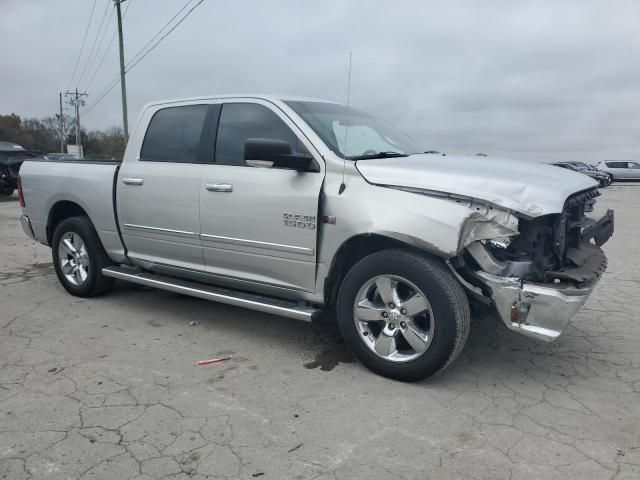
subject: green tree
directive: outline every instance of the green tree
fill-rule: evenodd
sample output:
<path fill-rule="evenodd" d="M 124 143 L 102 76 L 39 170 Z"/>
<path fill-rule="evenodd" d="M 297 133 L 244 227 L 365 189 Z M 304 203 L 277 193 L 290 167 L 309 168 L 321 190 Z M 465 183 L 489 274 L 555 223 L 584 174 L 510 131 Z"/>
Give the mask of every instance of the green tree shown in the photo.
<path fill-rule="evenodd" d="M 8 115 L 0 115 L 0 141 L 6 141 L 19 144 L 28 150 L 38 150 L 46 153 L 59 151 L 60 135 L 58 115 L 46 117 L 42 119 L 24 119 L 13 113 Z M 103 131 L 99 130 L 89 131 L 81 130 L 80 134 L 84 152 L 85 158 L 102 159 L 112 159 L 121 160 L 126 146 L 122 129 L 113 127 Z M 75 144 L 75 125 L 71 117 L 63 116 L 65 144 Z"/>

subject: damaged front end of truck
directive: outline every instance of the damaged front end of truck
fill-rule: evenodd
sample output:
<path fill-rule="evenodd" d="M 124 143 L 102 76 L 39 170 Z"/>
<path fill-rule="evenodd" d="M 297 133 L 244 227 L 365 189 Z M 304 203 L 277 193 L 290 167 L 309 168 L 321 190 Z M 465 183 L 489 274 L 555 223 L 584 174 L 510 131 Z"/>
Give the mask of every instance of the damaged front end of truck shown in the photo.
<path fill-rule="evenodd" d="M 585 302 L 607 266 L 607 259 L 601 247 L 614 233 L 614 212 L 609 209 L 602 218 L 595 220 L 585 214 L 592 213 L 599 191 L 591 189 L 568 196 L 561 212 L 532 217 L 517 213 L 517 226 L 510 214 L 502 213 L 503 234 L 490 238 L 486 234 L 474 239 L 475 229 L 481 230 L 488 219 L 483 223 L 471 218 L 466 221 L 461 236 L 462 245 L 459 254 L 451 260 L 450 265 L 472 296 L 483 303 L 491 305 L 500 320 L 510 329 L 530 337 L 546 341 L 553 341 L 563 332 L 572 317 Z"/>
<path fill-rule="evenodd" d="M 503 323 L 510 329 L 530 337 L 552 342 L 562 333 L 571 318 L 586 301 L 607 265 L 607 259 L 601 247 L 612 236 L 614 225 L 613 211 L 609 210 L 601 219 L 591 218 L 599 192 L 595 181 L 585 175 L 547 165 L 503 159 L 460 156 L 413 155 L 406 158 L 387 159 L 358 163 L 358 169 L 370 183 L 455 203 L 466 213 L 457 226 L 457 243 L 452 252 L 447 252 L 449 266 L 458 279 L 467 289 L 469 296 L 491 306 Z M 426 229 L 425 237 L 432 235 L 432 229 Z M 426 212 L 435 218 L 437 212 Z"/>

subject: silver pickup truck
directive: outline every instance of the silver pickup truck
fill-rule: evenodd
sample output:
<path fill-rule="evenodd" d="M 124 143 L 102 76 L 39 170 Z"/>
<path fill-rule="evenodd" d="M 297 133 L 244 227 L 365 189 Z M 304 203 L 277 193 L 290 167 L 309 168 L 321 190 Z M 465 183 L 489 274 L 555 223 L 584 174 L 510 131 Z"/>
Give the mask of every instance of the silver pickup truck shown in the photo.
<path fill-rule="evenodd" d="M 533 338 L 552 341 L 562 333 L 574 313 L 583 305 L 608 263 L 601 247 L 613 233 L 613 211 L 596 221 L 587 217 L 597 197 L 596 182 L 584 175 L 546 165 L 485 158 L 426 154 L 405 134 L 359 110 L 327 101 L 257 95 L 204 97 L 146 104 L 130 138 L 122 163 L 46 161 L 28 161 L 21 167 L 20 182 L 23 227 L 28 236 L 52 248 L 55 271 L 68 293 L 86 297 L 106 293 L 117 279 L 310 322 L 323 310 L 334 311 L 346 343 L 360 361 L 375 372 L 400 380 L 417 380 L 440 372 L 460 354 L 469 333 L 470 300 L 488 304 L 507 328 Z"/>

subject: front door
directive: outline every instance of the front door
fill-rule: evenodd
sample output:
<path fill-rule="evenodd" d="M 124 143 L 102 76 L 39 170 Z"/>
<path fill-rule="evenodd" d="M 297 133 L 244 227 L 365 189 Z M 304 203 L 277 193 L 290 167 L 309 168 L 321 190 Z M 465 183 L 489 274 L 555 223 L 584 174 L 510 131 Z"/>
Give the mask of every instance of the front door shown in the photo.
<path fill-rule="evenodd" d="M 313 291 L 315 286 L 318 210 L 319 197 L 324 175 L 324 165 L 316 156 L 317 172 L 300 172 L 287 169 L 250 167 L 244 163 L 244 144 L 248 138 L 267 138 L 287 141 L 297 152 L 310 152 L 312 148 L 292 122 L 275 107 L 264 101 L 226 101 L 222 106 L 219 118 L 215 147 L 214 163 L 204 165 L 201 188 L 200 217 L 204 258 L 207 272 L 229 280 L 294 290 Z"/>
<path fill-rule="evenodd" d="M 141 147 L 139 158 L 123 163 L 118 176 L 117 195 L 118 215 L 122 233 L 129 257 L 156 264 L 204 271 L 204 264 L 200 238 L 199 207 L 200 185 L 203 166 L 202 160 L 201 138 L 210 105 L 185 105 L 168 107 L 149 113 L 152 117 Z"/>

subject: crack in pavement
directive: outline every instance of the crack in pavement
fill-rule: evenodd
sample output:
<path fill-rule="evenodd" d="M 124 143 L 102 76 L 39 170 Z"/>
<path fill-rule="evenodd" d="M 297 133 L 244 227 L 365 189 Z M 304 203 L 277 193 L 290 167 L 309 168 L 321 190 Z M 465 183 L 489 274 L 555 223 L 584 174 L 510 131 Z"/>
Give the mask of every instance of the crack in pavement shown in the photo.
<path fill-rule="evenodd" d="M 236 479 L 257 478 L 339 480 L 353 479 L 424 478 L 518 479 L 557 478 L 605 479 L 640 478 L 640 324 L 635 320 L 640 312 L 639 275 L 629 258 L 640 258 L 640 248 L 633 239 L 640 231 L 633 221 L 640 202 L 623 189 L 605 192 L 598 202 L 618 201 L 616 235 L 606 247 L 611 268 L 561 339 L 553 345 L 539 344 L 514 334 L 484 315 L 474 317 L 469 341 L 459 359 L 443 374 L 418 384 L 404 384 L 375 376 L 346 356 L 334 327 L 304 325 L 271 316 L 150 290 L 137 292 L 120 286 L 112 294 L 87 301 L 68 296 L 57 284 L 48 260 L 49 250 L 39 245 L 1 250 L 14 263 L 0 274 L 0 289 L 10 301 L 0 318 L 0 478 L 105 478 Z M 230 363 L 194 368 L 193 360 L 232 351 Z M 14 236 L 10 222 L 0 225 L 0 235 Z M 0 210 L 14 208 L 6 202 Z"/>

